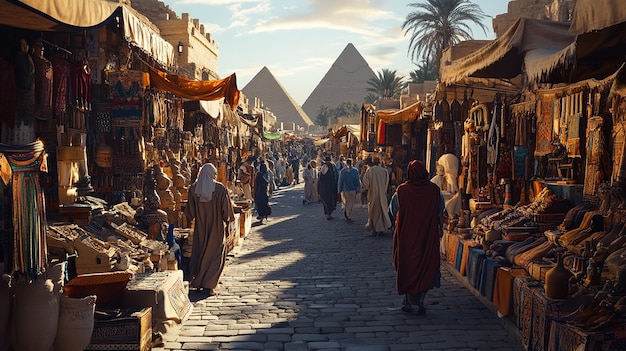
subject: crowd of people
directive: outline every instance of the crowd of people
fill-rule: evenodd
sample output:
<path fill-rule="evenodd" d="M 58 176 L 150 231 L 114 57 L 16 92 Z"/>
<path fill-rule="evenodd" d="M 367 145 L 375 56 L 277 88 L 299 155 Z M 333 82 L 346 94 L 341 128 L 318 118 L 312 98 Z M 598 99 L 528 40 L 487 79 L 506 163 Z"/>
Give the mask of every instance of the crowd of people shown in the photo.
<path fill-rule="evenodd" d="M 321 202 L 326 220 L 331 220 L 339 202 L 346 221 L 352 222 L 353 210 L 359 204 L 367 205 L 368 218 L 365 227 L 374 236 L 380 236 L 391 228 L 393 235 L 393 265 L 396 272 L 397 292 L 403 296 L 402 311 L 411 312 L 416 304 L 418 314 L 425 314 L 424 298 L 427 291 L 434 287 L 438 287 L 441 274 L 439 268 L 439 249 L 444 203 L 439 187 L 429 179 L 429 174 L 422 162 L 417 160 L 409 162 L 405 172 L 391 165 L 386 166 L 379 157 L 369 157 L 355 161 L 342 155 L 335 157 L 318 149 L 314 158 L 303 150 L 299 153 L 267 153 L 261 157 L 248 156 L 238 169 L 236 182 L 244 198 L 253 203 L 260 224 L 266 223 L 272 212 L 269 201 L 274 191 L 282 187 L 294 186 L 300 183 L 300 172 L 304 183 L 303 205 Z M 227 223 L 234 220 L 233 208 L 226 187 L 215 180 L 217 171 L 211 163 L 206 163 L 199 171 L 197 179 L 189 189 L 189 200 L 184 212 L 189 221 L 195 220 L 192 256 L 190 261 L 191 287 L 213 296 L 224 266 L 226 255 L 224 229 Z"/>

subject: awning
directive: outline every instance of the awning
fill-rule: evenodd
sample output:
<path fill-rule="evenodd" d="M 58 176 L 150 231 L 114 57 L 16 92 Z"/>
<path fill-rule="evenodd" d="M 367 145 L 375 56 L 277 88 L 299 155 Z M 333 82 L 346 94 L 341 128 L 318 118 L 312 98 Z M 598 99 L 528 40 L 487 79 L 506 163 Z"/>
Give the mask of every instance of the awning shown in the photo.
<path fill-rule="evenodd" d="M 233 111 L 238 107 L 240 92 L 237 88 L 236 76 L 234 73 L 224 79 L 199 81 L 190 80 L 184 77 L 172 74 L 168 74 L 164 72 L 149 68 L 151 86 L 157 89 L 171 92 L 178 96 L 192 100 L 205 100 L 209 101 L 224 98 Z"/>
<path fill-rule="evenodd" d="M 568 23 L 522 18 L 515 22 L 503 35 L 469 55 L 454 61 L 448 65 L 442 65 L 440 81 L 445 84 L 453 84 L 467 77 L 484 78 L 500 78 L 509 79 L 521 74 L 524 68 L 532 66 L 532 62 L 552 55 L 558 52 L 574 42 L 574 36 L 568 32 L 569 27 Z"/>
<path fill-rule="evenodd" d="M 412 122 L 416 120 L 420 114 L 421 110 L 421 102 L 417 102 L 401 110 L 379 110 L 375 112 L 378 118 L 389 124 L 395 124 L 408 123 Z"/>
<path fill-rule="evenodd" d="M 577 0 L 575 6 L 569 31 L 574 35 L 578 35 L 609 27 L 622 22 L 626 21 L 626 7 L 622 1 L 610 0 Z"/>
<path fill-rule="evenodd" d="M 345 126 L 348 132 L 352 134 L 359 142 L 360 140 L 360 129 L 361 131 L 360 125 L 356 124 L 349 124 Z"/>
<path fill-rule="evenodd" d="M 589 32 L 579 34 L 573 43 L 559 52 L 542 60 L 535 61 L 532 65 L 527 65 L 527 72 L 529 83 L 543 81 L 553 83 L 571 83 L 589 79 L 602 79 L 611 75 L 622 65 L 626 56 L 626 20 L 615 24 Z"/>
<path fill-rule="evenodd" d="M 96 26 L 108 20 L 120 5 L 118 1 L 100 0 L 0 0 L 0 24 L 12 27 L 21 28 L 39 31 L 67 31 L 72 29 L 71 27 L 87 28 Z"/>
<path fill-rule="evenodd" d="M 147 25 L 148 19 L 140 19 L 138 15 L 133 13 L 132 10 L 125 6 L 121 6 L 122 13 L 125 39 L 161 64 L 167 66 L 172 66 L 175 64 L 174 49 L 172 45 L 161 37 L 159 33 Z"/>
<path fill-rule="evenodd" d="M 223 101 L 224 101 L 222 97 L 221 99 L 210 101 L 199 101 L 199 106 L 201 111 L 205 113 L 215 119 L 219 117 L 222 110 Z"/>

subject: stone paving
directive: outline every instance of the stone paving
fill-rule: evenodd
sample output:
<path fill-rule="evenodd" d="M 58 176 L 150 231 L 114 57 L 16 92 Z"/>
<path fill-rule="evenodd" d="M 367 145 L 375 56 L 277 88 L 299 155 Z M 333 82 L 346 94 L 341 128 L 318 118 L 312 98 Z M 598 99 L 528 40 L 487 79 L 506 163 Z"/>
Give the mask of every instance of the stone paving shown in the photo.
<path fill-rule="evenodd" d="M 368 210 L 364 207 L 356 207 L 353 222 L 346 221 L 341 210 L 336 211 L 332 220 L 325 220 L 321 203 L 302 205 L 303 184 L 292 187 L 278 190 L 270 201 L 273 213 L 267 224 L 260 224 L 255 220 L 250 234 L 229 257 L 215 296 L 206 298 L 189 293 L 195 309 L 192 314 L 177 330 L 166 333 L 164 346 L 152 349 L 157 351 L 192 350 L 344 350 L 349 351 L 460 350 L 511 351 L 522 350 L 520 340 L 508 322 L 501 320 L 442 267 L 442 286 L 429 292 L 426 298 L 427 315 L 400 311 L 402 297 L 395 291 L 395 276 L 391 261 L 391 231 L 380 237 L 372 237 L 364 228 Z"/>

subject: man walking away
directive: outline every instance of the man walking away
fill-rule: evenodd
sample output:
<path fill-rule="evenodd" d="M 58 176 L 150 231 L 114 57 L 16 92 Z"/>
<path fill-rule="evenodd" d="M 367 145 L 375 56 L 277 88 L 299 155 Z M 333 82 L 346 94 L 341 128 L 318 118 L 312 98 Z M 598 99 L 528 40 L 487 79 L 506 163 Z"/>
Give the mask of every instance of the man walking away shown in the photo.
<path fill-rule="evenodd" d="M 336 208 L 338 189 L 337 187 L 338 183 L 338 173 L 332 161 L 330 156 L 326 156 L 323 164 L 320 170 L 318 184 L 318 192 L 324 208 L 324 212 L 327 220 L 333 219 L 332 213 Z"/>
<path fill-rule="evenodd" d="M 389 174 L 386 169 L 380 166 L 380 158 L 374 157 L 372 166 L 367 169 L 362 180 L 362 189 L 367 190 L 368 208 L 368 220 L 366 225 L 366 229 L 372 232 L 372 236 L 378 236 L 391 227 L 391 221 L 388 214 L 387 191 L 387 187 L 389 180 Z"/>
<path fill-rule="evenodd" d="M 429 174 L 421 161 L 416 160 L 409 162 L 408 171 L 408 180 L 398 187 L 393 202 L 397 201 L 396 225 L 393 235 L 393 263 L 396 273 L 396 284 L 398 294 L 404 295 L 402 311 L 412 312 L 412 305 L 418 305 L 418 314 L 425 314 L 424 298 L 427 291 L 434 287 L 440 287 L 440 258 L 441 216 L 444 210 L 443 200 L 439 187 L 428 179 Z"/>
<path fill-rule="evenodd" d="M 346 166 L 341 170 L 339 174 L 338 189 L 342 197 L 344 216 L 348 222 L 352 222 L 352 214 L 354 206 L 357 201 L 357 196 L 360 191 L 361 186 L 359 170 L 352 166 L 352 159 L 349 157 L 346 161 Z"/>

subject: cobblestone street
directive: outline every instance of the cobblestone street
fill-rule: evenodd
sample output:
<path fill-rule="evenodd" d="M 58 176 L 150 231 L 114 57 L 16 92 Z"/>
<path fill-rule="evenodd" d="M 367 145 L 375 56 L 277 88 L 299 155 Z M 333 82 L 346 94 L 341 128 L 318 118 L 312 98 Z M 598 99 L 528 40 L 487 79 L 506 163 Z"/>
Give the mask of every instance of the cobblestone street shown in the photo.
<path fill-rule="evenodd" d="M 276 191 L 270 202 L 274 211 L 268 223 L 259 225 L 254 219 L 251 233 L 229 257 L 216 296 L 206 298 L 190 293 L 194 308 L 193 314 L 179 329 L 165 335 L 165 346 L 153 350 L 348 350 L 352 351 L 415 350 L 521 350 L 521 343 L 511 329 L 442 267 L 442 286 L 429 292 L 426 298 L 427 312 L 424 316 L 400 311 L 402 297 L 395 291 L 395 276 L 391 261 L 391 232 L 387 231 L 383 237 L 373 237 L 364 229 L 368 209 L 360 206 L 355 209 L 354 222 L 346 222 L 341 210 L 336 211 L 332 220 L 325 220 L 321 204 L 302 205 L 303 184 Z"/>

